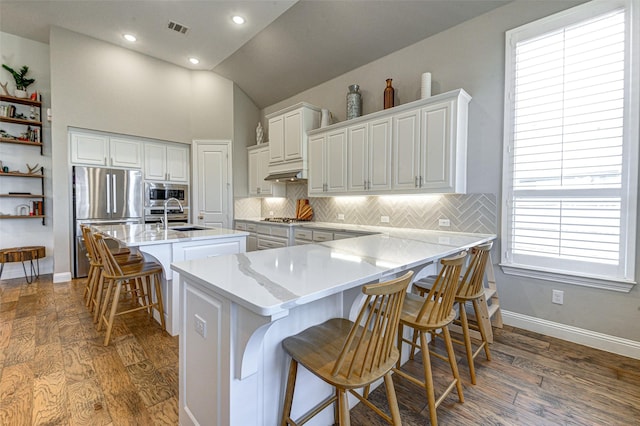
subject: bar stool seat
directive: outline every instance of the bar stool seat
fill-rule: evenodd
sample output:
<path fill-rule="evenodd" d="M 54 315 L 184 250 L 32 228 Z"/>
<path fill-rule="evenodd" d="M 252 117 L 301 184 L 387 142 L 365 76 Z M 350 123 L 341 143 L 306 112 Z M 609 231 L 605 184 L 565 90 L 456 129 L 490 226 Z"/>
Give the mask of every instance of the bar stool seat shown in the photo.
<path fill-rule="evenodd" d="M 391 375 L 391 369 L 398 359 L 399 353 L 394 344 L 398 325 L 400 310 L 413 272 L 409 272 L 402 277 L 386 282 L 367 285 L 363 286 L 362 291 L 367 296 L 355 322 L 341 318 L 331 319 L 322 324 L 311 327 L 294 336 L 286 338 L 282 343 L 284 350 L 292 357 L 289 371 L 281 425 L 302 425 L 331 404 L 337 403 L 337 408 L 334 412 L 335 424 L 346 426 L 350 425 L 347 390 L 388 422 L 397 425 L 401 424 L 398 405 Z M 335 394 L 328 397 L 300 419 L 295 421 L 290 417 L 294 393 L 298 364 L 302 365 L 318 377 L 335 388 Z M 380 378 L 384 379 L 391 415 L 389 416 L 353 390 L 366 387 Z"/>

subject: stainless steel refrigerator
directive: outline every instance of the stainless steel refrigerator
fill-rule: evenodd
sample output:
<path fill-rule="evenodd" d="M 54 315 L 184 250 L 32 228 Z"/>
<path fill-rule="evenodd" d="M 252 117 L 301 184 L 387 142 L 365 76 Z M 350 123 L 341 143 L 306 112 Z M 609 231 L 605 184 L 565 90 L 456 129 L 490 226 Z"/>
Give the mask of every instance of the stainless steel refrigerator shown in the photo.
<path fill-rule="evenodd" d="M 143 190 L 142 173 L 138 170 L 129 170 L 74 166 L 72 179 L 73 184 L 75 259 L 74 277 L 84 277 L 88 274 L 89 265 L 86 255 L 86 250 L 80 227 L 81 224 L 110 224 L 143 223 Z"/>

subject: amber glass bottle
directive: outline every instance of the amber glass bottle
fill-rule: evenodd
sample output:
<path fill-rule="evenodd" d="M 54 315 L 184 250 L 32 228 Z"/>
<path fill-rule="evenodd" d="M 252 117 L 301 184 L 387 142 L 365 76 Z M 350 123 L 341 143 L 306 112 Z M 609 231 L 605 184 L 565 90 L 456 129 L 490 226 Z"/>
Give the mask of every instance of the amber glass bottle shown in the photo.
<path fill-rule="evenodd" d="M 392 86 L 392 79 L 387 79 L 386 81 L 387 85 L 384 91 L 384 109 L 386 109 L 394 107 L 394 89 Z"/>

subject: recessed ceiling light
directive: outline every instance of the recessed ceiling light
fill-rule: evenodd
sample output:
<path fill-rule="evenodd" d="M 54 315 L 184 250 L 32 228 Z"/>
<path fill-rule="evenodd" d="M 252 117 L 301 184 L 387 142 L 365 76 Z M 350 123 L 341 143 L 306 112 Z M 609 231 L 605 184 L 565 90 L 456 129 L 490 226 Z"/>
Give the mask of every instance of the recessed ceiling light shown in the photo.
<path fill-rule="evenodd" d="M 189 60 L 189 62 L 195 65 L 199 64 L 200 60 L 194 57 L 190 57 Z"/>
<path fill-rule="evenodd" d="M 126 40 L 130 42 L 134 42 L 138 40 L 137 39 L 134 35 L 130 34 L 124 34 L 123 37 Z"/>
<path fill-rule="evenodd" d="M 232 17 L 233 22 L 239 25 L 243 24 L 247 21 L 242 16 L 236 15 Z"/>

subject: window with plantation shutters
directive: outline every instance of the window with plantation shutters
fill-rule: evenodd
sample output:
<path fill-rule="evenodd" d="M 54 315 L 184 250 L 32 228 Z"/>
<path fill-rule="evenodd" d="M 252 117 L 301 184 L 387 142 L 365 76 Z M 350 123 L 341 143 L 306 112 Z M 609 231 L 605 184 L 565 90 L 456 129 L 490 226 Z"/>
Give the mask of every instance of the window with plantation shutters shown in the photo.
<path fill-rule="evenodd" d="M 637 47 L 631 48 L 638 38 L 636 25 L 628 25 L 637 2 L 592 2 L 507 32 L 505 90 L 505 145 L 503 186 L 502 267 L 506 273 L 626 291 L 634 284 L 635 273 L 636 209 L 638 153 L 638 70 L 631 71 L 631 63 L 637 63 Z"/>

